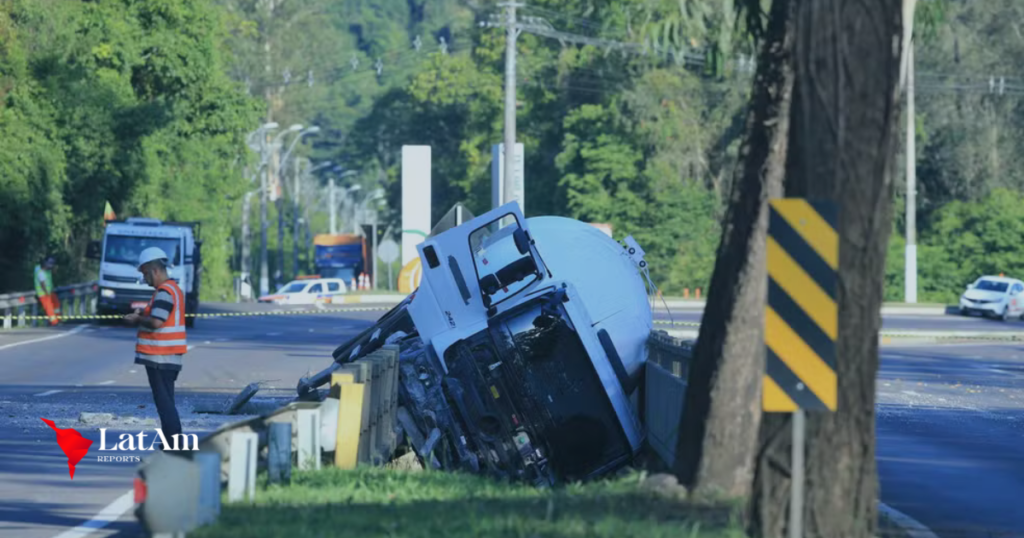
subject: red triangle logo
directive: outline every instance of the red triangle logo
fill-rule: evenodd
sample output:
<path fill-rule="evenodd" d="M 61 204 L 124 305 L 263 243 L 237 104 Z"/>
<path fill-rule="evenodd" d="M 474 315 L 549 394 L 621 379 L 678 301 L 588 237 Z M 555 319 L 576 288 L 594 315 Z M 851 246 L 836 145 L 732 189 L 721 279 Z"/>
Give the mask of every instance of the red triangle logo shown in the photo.
<path fill-rule="evenodd" d="M 56 439 L 58 444 L 67 457 L 68 461 L 69 473 L 72 480 L 75 472 L 75 467 L 87 453 L 93 441 L 83 437 L 77 430 L 71 428 L 63 429 L 57 428 L 54 422 L 44 418 L 40 418 L 56 432 Z"/>

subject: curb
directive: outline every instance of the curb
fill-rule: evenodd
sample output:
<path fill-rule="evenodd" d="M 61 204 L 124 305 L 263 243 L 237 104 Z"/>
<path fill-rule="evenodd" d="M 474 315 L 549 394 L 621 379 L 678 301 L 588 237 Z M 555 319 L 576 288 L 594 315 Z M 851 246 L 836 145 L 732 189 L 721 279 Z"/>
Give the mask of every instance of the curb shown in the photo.
<path fill-rule="evenodd" d="M 880 502 L 878 504 L 879 512 L 889 518 L 893 523 L 904 531 L 912 538 L 938 538 L 937 535 L 917 520 L 895 509 L 884 503 Z"/>
<path fill-rule="evenodd" d="M 879 332 L 880 344 L 905 343 L 932 343 L 964 341 L 1004 342 L 1024 341 L 1024 335 L 1016 332 L 1011 333 L 1001 332 L 968 332 L 924 331 L 908 332 Z M 666 328 L 662 329 L 674 337 L 684 339 L 694 339 L 698 336 L 699 328 L 688 329 Z"/>
<path fill-rule="evenodd" d="M 881 314 L 886 315 L 913 315 L 936 316 L 947 316 L 947 307 L 929 306 L 882 306 L 881 310 Z M 660 300 L 656 300 L 654 304 L 654 310 L 661 311 L 665 311 L 667 302 L 668 310 L 691 311 L 701 311 L 705 308 L 706 302 L 694 300 L 678 300 L 667 299 L 664 301 Z"/>
<path fill-rule="evenodd" d="M 354 294 L 350 295 L 345 295 L 332 299 L 331 304 L 397 304 L 404 300 L 408 296 L 399 294 L 391 295 L 365 295 Z"/>

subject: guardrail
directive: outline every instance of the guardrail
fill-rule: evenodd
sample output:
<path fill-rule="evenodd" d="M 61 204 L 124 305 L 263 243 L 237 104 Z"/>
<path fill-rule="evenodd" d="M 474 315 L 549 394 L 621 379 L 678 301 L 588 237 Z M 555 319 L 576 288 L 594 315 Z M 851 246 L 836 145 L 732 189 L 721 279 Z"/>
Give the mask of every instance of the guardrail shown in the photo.
<path fill-rule="evenodd" d="M 682 339 L 674 337 L 662 330 L 652 330 L 648 339 L 649 361 L 659 365 L 674 375 L 684 380 L 688 379 L 690 365 L 695 341 Z"/>
<path fill-rule="evenodd" d="M 34 291 L 0 294 L 0 316 L 3 320 L 2 329 L 9 329 L 13 327 L 16 319 L 17 327 L 36 326 L 47 321 L 30 317 L 44 314 Z M 96 313 L 98 286 L 96 281 L 57 287 L 55 291 L 61 304 L 61 314 L 66 315 L 87 315 Z"/>
<path fill-rule="evenodd" d="M 662 330 L 653 330 L 648 339 L 648 359 L 645 368 L 644 396 L 641 402 L 641 413 L 645 429 L 647 444 L 660 459 L 666 469 L 674 469 L 678 434 L 678 428 L 684 407 L 694 341 L 677 338 Z"/>

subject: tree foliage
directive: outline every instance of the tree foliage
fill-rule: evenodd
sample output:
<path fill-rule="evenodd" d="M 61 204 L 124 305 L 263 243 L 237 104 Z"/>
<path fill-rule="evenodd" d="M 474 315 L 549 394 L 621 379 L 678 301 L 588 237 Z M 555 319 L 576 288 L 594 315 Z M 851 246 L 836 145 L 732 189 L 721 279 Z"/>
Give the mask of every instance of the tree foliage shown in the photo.
<path fill-rule="evenodd" d="M 223 211 L 225 199 L 237 197 L 241 189 L 236 163 L 241 156 L 244 130 L 255 121 L 254 104 L 225 76 L 220 13 L 199 0 L 180 0 L 68 2 L 57 0 L 6 0 L 0 6 L 0 77 L 3 81 L 0 97 L 0 243 L 5 254 L 0 265 L 0 280 L 7 289 L 28 289 L 32 267 L 46 252 L 57 252 L 60 265 L 56 278 L 63 282 L 94 279 L 95 268 L 81 262 L 86 243 L 101 234 L 103 205 L 108 199 L 120 217 L 136 215 L 178 220 L 202 220 L 207 235 L 216 238 L 205 247 L 207 297 L 216 297 L 230 288 L 229 247 L 223 240 L 231 230 L 230 213 Z"/>
<path fill-rule="evenodd" d="M 0 17 L 0 245 L 15 255 L 0 257 L 0 273 L 8 289 L 25 288 L 31 266 L 47 251 L 61 252 L 60 281 L 92 278 L 94 268 L 80 262 L 88 239 L 97 237 L 103 202 L 109 199 L 118 214 L 204 220 L 207 232 L 208 291 L 217 296 L 226 291 L 237 254 L 224 239 L 238 236 L 239 206 L 255 156 L 242 145 L 242 138 L 262 121 L 321 126 L 321 132 L 298 147 L 295 155 L 333 162 L 358 173 L 341 183 L 386 187 L 385 225 L 398 226 L 401 145 L 430 143 L 434 151 L 434 215 L 461 201 L 477 213 L 489 208 L 491 145 L 501 141 L 505 34 L 502 28 L 482 28 L 475 23 L 501 11 L 496 6 L 445 0 L 435 2 L 294 0 L 98 0 L 93 2 L 1 0 Z M 611 223 L 617 237 L 633 233 L 649 251 L 656 284 L 672 295 L 708 285 L 726 196 L 730 189 L 752 73 L 753 37 L 762 36 L 769 1 L 540 0 L 520 9 L 521 17 L 542 17 L 556 30 L 609 43 L 603 46 L 583 45 L 524 32 L 518 38 L 517 137 L 526 146 L 527 215 L 551 214 Z M 917 11 L 917 154 L 920 293 L 922 300 L 951 300 L 978 271 L 1012 273 L 1020 263 L 1010 253 L 993 264 L 966 262 L 953 271 L 931 269 L 952 262 L 965 250 L 946 241 L 950 218 L 993 208 L 989 197 L 1000 188 L 1019 193 L 1024 185 L 1019 147 L 1024 141 L 1020 87 L 1024 87 L 1024 49 L 1013 25 L 1024 9 L 1012 0 L 983 2 L 920 1 Z M 902 299 L 902 245 L 894 238 L 887 263 L 886 299 Z M 904 234 L 902 206 L 898 204 L 894 237 Z M 319 223 L 327 209 L 321 196 L 311 214 Z M 897 175 L 896 204 L 902 200 L 902 166 Z M 647 47 L 645 55 L 614 43 Z"/>

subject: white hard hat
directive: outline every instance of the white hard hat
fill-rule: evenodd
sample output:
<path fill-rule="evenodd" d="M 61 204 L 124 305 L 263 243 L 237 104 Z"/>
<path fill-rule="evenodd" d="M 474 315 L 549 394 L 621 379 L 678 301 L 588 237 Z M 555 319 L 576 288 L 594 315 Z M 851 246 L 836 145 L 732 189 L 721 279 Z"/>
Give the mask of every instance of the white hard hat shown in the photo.
<path fill-rule="evenodd" d="M 165 263 L 169 265 L 168 261 L 168 257 L 164 251 L 157 247 L 149 247 L 144 249 L 140 255 L 137 267 L 140 271 L 142 266 L 154 260 L 163 259 Z"/>

